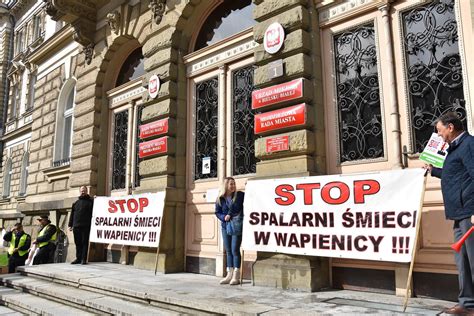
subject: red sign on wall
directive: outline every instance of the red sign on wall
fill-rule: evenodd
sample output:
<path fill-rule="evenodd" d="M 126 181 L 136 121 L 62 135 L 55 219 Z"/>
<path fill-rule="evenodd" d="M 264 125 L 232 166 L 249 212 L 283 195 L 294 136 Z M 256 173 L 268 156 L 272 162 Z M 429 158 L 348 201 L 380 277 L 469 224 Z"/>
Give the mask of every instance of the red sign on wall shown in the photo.
<path fill-rule="evenodd" d="M 258 90 L 252 92 L 252 109 L 256 109 L 267 106 L 290 100 L 301 98 L 303 95 L 303 77 L 289 82 L 273 86 Z"/>
<path fill-rule="evenodd" d="M 166 136 L 160 138 L 141 143 L 139 145 L 139 158 L 142 158 L 158 154 L 165 153 L 168 151 L 168 137 Z"/>
<path fill-rule="evenodd" d="M 266 139 L 266 152 L 269 153 L 275 152 L 284 151 L 289 149 L 289 136 L 278 136 L 280 137 L 275 137 Z"/>
<path fill-rule="evenodd" d="M 165 134 L 168 132 L 168 126 L 169 118 L 164 118 L 166 119 L 159 120 L 148 124 L 142 125 L 138 128 L 140 128 L 140 139 L 143 139 L 158 135 Z"/>
<path fill-rule="evenodd" d="M 255 124 L 254 128 L 255 134 L 260 134 L 268 131 L 277 130 L 288 127 L 302 125 L 306 123 L 306 104 L 298 104 L 300 105 L 293 106 L 264 113 L 255 115 Z"/>

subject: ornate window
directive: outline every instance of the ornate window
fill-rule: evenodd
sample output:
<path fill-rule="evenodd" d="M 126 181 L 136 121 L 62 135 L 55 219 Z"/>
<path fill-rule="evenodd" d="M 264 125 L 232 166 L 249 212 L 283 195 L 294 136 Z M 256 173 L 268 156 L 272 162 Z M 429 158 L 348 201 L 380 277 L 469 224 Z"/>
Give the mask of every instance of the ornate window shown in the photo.
<path fill-rule="evenodd" d="M 196 114 L 195 161 L 195 179 L 213 178 L 217 177 L 217 150 L 218 128 L 218 78 L 214 77 L 205 81 L 201 82 L 196 85 Z M 210 165 L 203 169 L 203 163 Z M 209 172 L 202 172 L 209 169 Z"/>
<path fill-rule="evenodd" d="M 375 41 L 375 30 L 373 24 L 352 29 L 334 37 L 337 95 L 337 104 L 340 154 L 340 163 L 367 159 L 374 159 L 384 156 L 384 147 L 377 63 L 377 55 Z"/>
<path fill-rule="evenodd" d="M 254 66 L 249 66 L 237 70 L 232 73 L 233 123 L 232 121 L 233 145 L 233 175 L 240 175 L 254 173 L 256 172 L 255 144 L 254 125 L 254 114 L 251 108 L 252 92 L 254 89 L 253 83 L 254 71 Z"/>
<path fill-rule="evenodd" d="M 135 127 L 137 138 L 136 136 L 135 157 L 135 172 L 134 185 L 135 187 L 139 187 L 141 178 L 139 170 L 139 163 L 141 160 L 139 156 L 139 144 L 144 141 L 139 137 L 140 133 L 140 125 L 142 124 L 141 117 L 143 110 L 144 106 L 140 105 L 137 108 L 136 127 Z"/>
<path fill-rule="evenodd" d="M 240 1 L 225 1 L 211 13 L 199 33 L 194 50 L 198 50 L 208 46 L 251 27 L 255 24 L 252 14 L 254 6 L 251 0 L 244 0 Z"/>
<path fill-rule="evenodd" d="M 3 184 L 3 190 L 2 197 L 5 198 L 9 197 L 10 196 L 11 188 L 12 168 L 12 159 L 10 158 L 8 158 L 6 163 L 5 166 Z"/>
<path fill-rule="evenodd" d="M 26 195 L 27 189 L 27 179 L 28 175 L 29 159 L 29 153 L 25 152 L 23 156 L 21 168 L 21 174 L 20 183 L 19 196 L 23 196 Z"/>
<path fill-rule="evenodd" d="M 436 0 L 428 4 L 420 6 L 410 11 L 404 12 L 402 16 L 404 36 L 404 48 L 406 59 L 407 77 L 412 129 L 412 143 L 415 152 L 421 152 L 432 134 L 435 121 L 441 115 L 450 111 L 456 112 L 462 120 L 465 126 L 467 125 L 466 119 L 465 100 L 463 90 L 462 70 L 458 44 L 459 40 L 454 8 L 455 0 Z"/>
<path fill-rule="evenodd" d="M 127 155 L 128 143 L 128 109 L 114 114 L 113 121 L 114 126 L 113 141 L 112 173 L 112 182 L 111 186 L 112 190 L 121 189 L 126 188 Z"/>
<path fill-rule="evenodd" d="M 53 166 L 69 165 L 70 161 L 72 140 L 73 118 L 73 114 L 75 105 L 75 85 L 76 81 L 73 79 L 69 79 L 64 85 L 61 91 L 58 102 L 58 108 L 55 143 L 55 150 Z"/>

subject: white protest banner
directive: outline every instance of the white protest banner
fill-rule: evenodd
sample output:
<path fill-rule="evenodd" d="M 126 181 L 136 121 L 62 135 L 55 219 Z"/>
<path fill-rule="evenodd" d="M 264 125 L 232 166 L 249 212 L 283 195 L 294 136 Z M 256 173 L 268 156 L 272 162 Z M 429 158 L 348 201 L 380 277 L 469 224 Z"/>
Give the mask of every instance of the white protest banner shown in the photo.
<path fill-rule="evenodd" d="M 108 243 L 134 246 L 153 247 L 158 247 L 160 238 L 161 227 L 165 198 L 165 192 L 159 192 L 137 195 L 132 195 L 120 197 L 96 197 L 94 200 L 92 223 L 90 235 L 90 241 L 98 243 Z"/>
<path fill-rule="evenodd" d="M 449 146 L 442 138 L 442 137 L 435 133 L 433 133 L 428 142 L 424 150 L 420 155 L 419 159 L 438 168 L 442 168 L 444 162 L 447 155 L 447 149 Z"/>
<path fill-rule="evenodd" d="M 424 183 L 424 172 L 421 168 L 352 175 L 337 175 L 282 179 L 248 181 L 245 192 L 244 209 L 243 249 L 247 250 L 317 256 L 404 262 L 410 262 L 416 231 L 416 219 L 420 214 L 420 208 Z"/>

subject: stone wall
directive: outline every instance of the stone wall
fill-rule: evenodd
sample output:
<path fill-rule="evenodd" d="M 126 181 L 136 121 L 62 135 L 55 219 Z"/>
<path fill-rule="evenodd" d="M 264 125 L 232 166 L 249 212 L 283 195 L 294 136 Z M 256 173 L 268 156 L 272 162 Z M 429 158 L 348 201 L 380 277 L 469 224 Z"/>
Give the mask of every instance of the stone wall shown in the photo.
<path fill-rule="evenodd" d="M 27 194 L 31 196 L 38 194 L 47 194 L 68 189 L 68 180 L 64 179 L 49 182 L 43 171 L 44 170 L 52 167 L 54 148 L 56 121 L 56 112 L 58 99 L 65 75 L 64 72 L 64 66 L 59 66 L 45 76 L 38 80 L 35 86 L 35 98 L 33 116 L 32 133 L 30 151 L 30 161 Z"/>

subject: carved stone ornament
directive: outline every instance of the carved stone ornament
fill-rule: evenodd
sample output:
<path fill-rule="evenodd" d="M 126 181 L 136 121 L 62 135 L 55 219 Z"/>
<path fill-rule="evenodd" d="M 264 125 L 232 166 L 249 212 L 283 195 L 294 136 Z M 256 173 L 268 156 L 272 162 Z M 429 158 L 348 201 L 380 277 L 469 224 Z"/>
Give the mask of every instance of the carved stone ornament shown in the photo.
<path fill-rule="evenodd" d="M 112 13 L 108 13 L 106 17 L 106 20 L 109 26 L 114 33 L 117 34 L 119 33 L 119 29 L 121 20 L 121 17 L 120 12 L 116 11 Z"/>
<path fill-rule="evenodd" d="M 94 44 L 90 44 L 84 47 L 83 48 L 83 52 L 85 56 L 85 60 L 87 65 L 90 65 L 93 57 L 94 49 Z"/>
<path fill-rule="evenodd" d="M 160 24 L 161 20 L 162 22 L 163 15 L 165 11 L 166 7 L 166 0 L 151 0 L 148 7 L 149 7 L 153 14 L 153 20 L 154 20 L 156 24 Z"/>
<path fill-rule="evenodd" d="M 57 7 L 55 6 L 54 5 L 52 0 L 43 0 L 43 1 L 45 4 L 45 8 L 46 12 L 53 20 L 58 21 L 63 14 L 59 11 Z"/>

